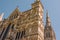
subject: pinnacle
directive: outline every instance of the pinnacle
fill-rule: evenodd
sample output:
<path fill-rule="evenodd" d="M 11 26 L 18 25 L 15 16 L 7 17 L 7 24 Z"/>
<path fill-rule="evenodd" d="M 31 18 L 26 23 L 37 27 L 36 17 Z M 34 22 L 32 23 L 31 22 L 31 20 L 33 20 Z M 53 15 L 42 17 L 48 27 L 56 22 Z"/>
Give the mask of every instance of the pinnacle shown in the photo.
<path fill-rule="evenodd" d="M 35 0 L 36 2 L 41 0 Z"/>
<path fill-rule="evenodd" d="M 48 12 L 47 10 L 46 17 L 46 25 L 47 23 L 50 27 L 51 23 L 49 15 L 48 17 Z"/>

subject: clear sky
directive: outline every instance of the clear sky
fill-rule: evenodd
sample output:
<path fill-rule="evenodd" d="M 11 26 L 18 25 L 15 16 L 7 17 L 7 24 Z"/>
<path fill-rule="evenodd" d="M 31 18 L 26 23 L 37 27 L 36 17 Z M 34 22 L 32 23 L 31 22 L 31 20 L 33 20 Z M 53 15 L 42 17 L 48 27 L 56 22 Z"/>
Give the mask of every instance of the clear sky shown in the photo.
<path fill-rule="evenodd" d="M 42 3 L 44 7 L 44 18 L 46 15 L 46 11 L 47 9 L 51 20 L 52 26 L 56 34 L 56 39 L 59 40 L 60 40 L 60 26 L 59 28 L 60 24 L 60 7 L 59 3 L 60 5 L 60 0 L 41 0 Z M 7 18 L 18 5 L 19 7 L 19 9 L 21 12 L 27 10 L 31 8 L 31 4 L 36 0 L 0 0 L 0 15 L 2 13 L 6 14 L 4 16 L 4 18 Z M 45 21 L 45 18 L 44 19 Z"/>

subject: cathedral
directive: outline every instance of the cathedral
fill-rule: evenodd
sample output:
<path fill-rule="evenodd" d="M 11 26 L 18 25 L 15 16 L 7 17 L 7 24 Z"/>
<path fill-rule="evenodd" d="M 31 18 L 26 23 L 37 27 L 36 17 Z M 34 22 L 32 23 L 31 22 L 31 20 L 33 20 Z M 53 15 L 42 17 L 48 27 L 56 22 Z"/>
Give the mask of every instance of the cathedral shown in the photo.
<path fill-rule="evenodd" d="M 50 17 L 48 15 L 48 11 L 46 14 L 46 22 L 44 26 L 43 16 L 44 14 L 43 15 L 44 9 L 44 8 L 40 0 L 35 0 L 34 3 L 31 4 L 31 9 L 28 10 L 23 12 L 19 11 L 18 7 L 11 13 L 9 17 L 5 19 L 0 21 L 0 40 L 56 40 L 55 32 L 54 31 L 51 24 Z"/>

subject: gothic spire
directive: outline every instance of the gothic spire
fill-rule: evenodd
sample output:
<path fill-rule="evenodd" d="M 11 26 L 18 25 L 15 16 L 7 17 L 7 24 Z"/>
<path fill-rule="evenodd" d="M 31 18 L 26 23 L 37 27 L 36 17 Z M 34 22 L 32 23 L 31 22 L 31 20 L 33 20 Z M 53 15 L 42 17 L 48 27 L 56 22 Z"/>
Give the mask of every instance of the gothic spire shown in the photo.
<path fill-rule="evenodd" d="M 51 26 L 50 16 L 49 18 L 48 14 L 48 10 L 46 14 L 46 24 L 47 26 Z"/>
<path fill-rule="evenodd" d="M 46 25 L 44 29 L 44 40 L 56 40 L 55 33 L 51 25 L 50 17 L 48 16 L 48 12 L 47 10 L 46 17 Z"/>

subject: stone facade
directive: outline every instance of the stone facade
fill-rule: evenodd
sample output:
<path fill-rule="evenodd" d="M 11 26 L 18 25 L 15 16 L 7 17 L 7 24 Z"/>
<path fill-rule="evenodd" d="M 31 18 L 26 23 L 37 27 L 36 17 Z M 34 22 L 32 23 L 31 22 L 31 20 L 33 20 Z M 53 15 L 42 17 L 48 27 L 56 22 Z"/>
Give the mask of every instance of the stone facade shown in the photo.
<path fill-rule="evenodd" d="M 44 37 L 45 36 L 44 33 L 45 33 L 44 30 L 43 15 L 43 8 L 44 10 L 42 3 L 41 4 L 40 0 L 36 0 L 32 5 L 32 8 L 29 10 L 22 12 L 20 12 L 18 8 L 15 9 L 8 18 L 3 21 L 0 22 L 0 40 L 45 40 Z M 47 38 L 47 40 L 48 40 L 48 39 Z"/>

